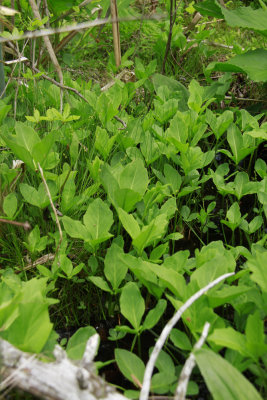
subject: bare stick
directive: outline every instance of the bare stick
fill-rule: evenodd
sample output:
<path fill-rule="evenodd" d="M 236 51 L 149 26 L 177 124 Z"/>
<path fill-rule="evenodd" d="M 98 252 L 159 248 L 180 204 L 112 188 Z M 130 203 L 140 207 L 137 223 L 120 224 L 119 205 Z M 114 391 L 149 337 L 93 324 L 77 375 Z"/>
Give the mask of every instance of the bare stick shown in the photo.
<path fill-rule="evenodd" d="M 55 208 L 51 195 L 50 191 L 45 178 L 44 175 L 43 170 L 39 163 L 37 165 L 41 175 L 42 180 L 46 190 L 53 212 L 55 216 L 56 222 L 58 228 L 59 234 L 59 241 L 55 253 L 56 255 L 59 249 L 63 238 L 62 231 L 56 208 Z"/>
<path fill-rule="evenodd" d="M 3 37 L 0 37 L 0 43 L 23 40 L 29 38 L 33 38 L 49 36 L 59 33 L 63 33 L 68 32 L 85 30 L 92 27 L 103 25 L 107 23 L 117 22 L 126 22 L 142 20 L 155 21 L 166 19 L 166 15 L 154 14 L 150 16 L 146 15 L 145 16 L 137 17 L 132 16 L 118 19 L 115 20 L 107 18 L 101 19 L 97 19 L 93 21 L 84 22 L 79 24 L 71 25 L 58 28 L 50 29 L 45 29 L 37 30 L 32 32 L 28 32 L 22 35 L 12 35 L 7 38 Z"/>
<path fill-rule="evenodd" d="M 185 311 L 199 298 L 207 291 L 213 287 L 223 280 L 235 274 L 234 272 L 222 275 L 197 292 L 186 301 L 174 315 L 164 328 L 154 347 L 148 362 L 146 366 L 143 382 L 142 388 L 140 394 L 139 400 L 147 400 L 149 395 L 150 383 L 155 363 L 160 352 L 166 340 L 174 326 L 175 326 Z"/>
<path fill-rule="evenodd" d="M 116 0 L 110 0 L 110 3 L 111 17 L 113 20 L 117 20 L 112 23 L 113 36 L 114 50 L 116 66 L 119 67 L 121 63 L 121 58 L 120 39 L 119 27 L 118 18 L 118 13 Z"/>
<path fill-rule="evenodd" d="M 191 352 L 183 367 L 181 372 L 180 375 L 174 398 L 174 400 L 185 400 L 185 398 L 187 390 L 188 383 L 193 369 L 195 365 L 195 357 L 193 352 Z M 194 346 L 194 350 L 202 347 L 207 337 L 210 326 L 211 325 L 207 322 L 206 322 L 203 329 L 200 339 L 198 340 Z"/>
<path fill-rule="evenodd" d="M 64 81 L 63 80 L 63 74 L 54 51 L 52 45 L 48 36 L 44 36 L 43 39 L 51 60 L 53 63 L 58 75 L 60 83 L 63 85 Z M 35 0 L 29 0 L 29 2 L 33 11 L 34 17 L 40 21 L 41 21 L 41 17 L 39 11 L 35 2 Z M 60 95 L 60 110 L 62 114 L 63 108 L 63 90 L 61 90 Z"/>
<path fill-rule="evenodd" d="M 24 228 L 24 230 L 28 230 L 32 228 L 31 227 L 28 221 L 24 222 L 20 222 L 14 221 L 8 219 L 0 218 L 0 223 L 4 223 L 20 227 Z"/>

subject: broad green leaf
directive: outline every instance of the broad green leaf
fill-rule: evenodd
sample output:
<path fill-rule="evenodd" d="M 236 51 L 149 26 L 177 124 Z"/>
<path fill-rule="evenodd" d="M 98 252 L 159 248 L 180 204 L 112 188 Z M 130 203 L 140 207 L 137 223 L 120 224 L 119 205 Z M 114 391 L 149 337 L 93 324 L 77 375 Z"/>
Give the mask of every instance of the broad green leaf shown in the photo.
<path fill-rule="evenodd" d="M 29 167 L 33 170 L 35 171 L 36 167 L 34 164 L 32 156 L 30 152 L 22 146 L 18 144 L 15 136 L 13 135 L 1 135 L 1 136 L 3 140 L 9 148 L 10 148 L 17 158 L 17 159 L 21 160 Z"/>
<path fill-rule="evenodd" d="M 257 359 L 267 353 L 267 345 L 265 342 L 264 325 L 264 321 L 260 318 L 259 311 L 249 315 L 247 321 L 245 333 L 246 333 L 246 346 L 249 352 L 253 354 Z"/>
<path fill-rule="evenodd" d="M 178 81 L 164 75 L 156 73 L 152 77 L 152 81 L 157 95 L 159 95 L 159 90 L 162 86 L 166 86 L 169 90 L 169 93 L 173 96 L 174 96 L 179 99 L 178 108 L 181 112 L 189 110 L 188 109 L 188 107 L 187 102 L 189 97 L 189 93 L 185 86 Z"/>
<path fill-rule="evenodd" d="M 245 172 L 238 172 L 235 177 L 234 184 L 234 193 L 238 199 L 239 200 L 245 195 L 257 193 L 258 189 L 258 183 L 249 181 L 249 177 L 247 173 Z"/>
<path fill-rule="evenodd" d="M 92 276 L 88 278 L 98 287 L 102 290 L 104 291 L 111 292 L 111 290 L 107 282 L 101 277 L 96 276 Z"/>
<path fill-rule="evenodd" d="M 241 224 L 242 220 L 241 214 L 239 206 L 237 202 L 234 202 L 229 209 L 226 214 L 228 221 L 224 220 L 221 220 L 221 222 L 228 226 L 233 232 L 240 224 Z"/>
<path fill-rule="evenodd" d="M 19 145 L 29 152 L 31 155 L 33 149 L 36 144 L 40 142 L 40 139 L 36 131 L 31 127 L 21 122 L 16 122 L 15 128 L 16 134 L 15 138 L 18 145 Z"/>
<path fill-rule="evenodd" d="M 81 360 L 83 356 L 86 346 L 88 339 L 96 333 L 96 329 L 90 326 L 86 326 L 88 327 L 83 327 L 78 329 L 72 336 L 69 340 L 67 346 L 66 351 L 69 358 L 75 360 Z"/>
<path fill-rule="evenodd" d="M 206 70 L 209 74 L 214 70 L 226 72 L 239 72 L 247 74 L 250 79 L 256 82 L 267 82 L 267 49 L 257 49 L 255 50 L 251 50 L 245 53 L 236 56 L 226 62 L 213 62 L 208 66 Z"/>
<path fill-rule="evenodd" d="M 66 182 L 65 183 L 62 193 L 62 197 L 60 207 L 61 205 L 61 210 L 63 214 L 65 213 L 72 208 L 75 204 L 75 191 L 76 193 L 75 177 L 77 172 L 70 172 L 69 176 Z"/>
<path fill-rule="evenodd" d="M 170 126 L 169 127 L 165 132 L 165 136 L 170 143 L 174 144 L 174 145 L 178 150 L 182 152 L 186 152 L 188 148 L 188 128 L 189 128 L 186 122 L 183 117 L 183 115 L 181 112 L 177 111 L 175 115 L 170 122 Z"/>
<path fill-rule="evenodd" d="M 33 187 L 25 183 L 21 183 L 20 185 L 20 189 L 21 193 L 24 198 L 24 200 L 30 204 L 42 209 L 46 208 L 50 203 L 46 190 L 43 183 L 40 184 L 38 190 L 37 190 Z M 52 199 L 52 201 L 57 192 L 57 188 L 55 182 L 51 181 L 47 181 L 47 183 Z"/>
<path fill-rule="evenodd" d="M 35 143 L 32 149 L 32 156 L 36 163 L 40 163 L 40 165 L 44 168 L 48 166 L 46 162 L 46 160 L 51 149 L 55 141 L 56 137 L 54 132 L 50 132 L 52 133 L 47 134 L 42 140 Z"/>
<path fill-rule="evenodd" d="M 196 281 L 200 289 L 217 278 L 222 275 L 229 272 L 233 272 L 235 268 L 235 261 L 233 256 L 230 252 L 224 254 L 220 253 L 212 259 L 208 260 L 195 270 L 191 276 L 191 281 Z"/>
<path fill-rule="evenodd" d="M 185 332 L 179 330 L 175 328 L 171 330 L 170 338 L 171 340 L 176 347 L 180 349 L 189 351 L 192 349 L 192 345 Z"/>
<path fill-rule="evenodd" d="M 166 300 L 162 299 L 160 300 L 159 300 L 155 308 L 149 311 L 149 312 L 146 317 L 142 328 L 143 330 L 148 329 L 152 329 L 158 322 L 164 312 L 166 308 L 167 304 Z"/>
<path fill-rule="evenodd" d="M 143 136 L 142 141 L 140 148 L 143 156 L 144 156 L 146 163 L 146 165 L 149 165 L 156 161 L 162 154 L 161 148 L 163 144 L 161 142 L 157 142 L 149 131 L 146 131 Z"/>
<path fill-rule="evenodd" d="M 228 25 L 232 27 L 239 27 L 251 29 L 256 31 L 266 36 L 267 36 L 267 11 L 261 8 L 257 9 L 254 9 L 250 7 L 240 7 L 233 10 L 228 10 L 227 8 L 221 7 L 221 10 Z"/>
<path fill-rule="evenodd" d="M 120 298 L 120 307 L 122 315 L 130 322 L 133 327 L 137 330 L 139 329 L 141 320 L 143 315 L 145 311 L 145 304 L 144 300 L 136 283 L 130 282 L 122 288 L 122 292 Z"/>
<path fill-rule="evenodd" d="M 214 133 L 216 137 L 217 141 L 229 127 L 233 121 L 234 115 L 232 111 L 228 110 L 226 110 L 217 118 L 216 123 L 214 127 Z"/>
<path fill-rule="evenodd" d="M 62 220 L 64 227 L 65 230 L 71 237 L 79 239 L 88 240 L 90 239 L 90 237 L 89 233 L 84 225 L 79 221 L 74 220 L 71 218 L 67 216 L 63 216 Z"/>
<path fill-rule="evenodd" d="M 234 367 L 220 356 L 207 349 L 200 349 L 194 351 L 197 364 L 214 399 L 215 400 L 238 400 L 242 399 L 251 400 L 264 400 L 249 381 Z"/>
<path fill-rule="evenodd" d="M 130 381 L 134 383 L 136 385 L 136 381 L 142 382 L 145 369 L 145 366 L 142 360 L 134 354 L 129 351 L 122 349 L 115 349 L 115 359 L 118 366 L 123 375 Z"/>
<path fill-rule="evenodd" d="M 168 288 L 177 298 L 182 299 L 184 298 L 185 294 L 186 287 L 186 283 L 184 277 L 173 269 L 167 268 L 161 265 L 161 266 L 155 264 L 152 264 L 148 265 L 149 269 L 155 273 L 160 279 L 160 280 L 164 286 Z"/>
<path fill-rule="evenodd" d="M 170 185 L 172 189 L 173 193 L 174 193 L 178 192 L 180 188 L 182 183 L 182 179 L 181 176 L 176 169 L 175 169 L 169 164 L 164 164 L 164 171 L 165 179 L 165 183 Z"/>
<path fill-rule="evenodd" d="M 123 279 L 124 279 L 128 269 L 125 263 L 121 262 L 120 259 L 119 254 L 123 254 L 123 249 L 116 244 L 114 242 L 109 249 L 108 249 L 106 254 L 105 261 L 104 273 L 106 277 L 111 284 L 112 287 L 114 291 L 117 291 Z"/>
<path fill-rule="evenodd" d="M 28 244 L 25 243 L 25 244 L 27 248 L 30 252 L 31 253 L 39 252 L 43 251 L 46 247 L 48 241 L 48 237 L 46 236 L 40 237 L 40 230 L 38 225 L 36 225 L 29 235 L 28 238 Z"/>
<path fill-rule="evenodd" d="M 261 126 L 261 128 L 252 130 L 250 131 L 246 131 L 245 134 L 257 139 L 261 139 L 266 141 L 267 139 L 267 128 L 266 124 L 262 124 L 266 126 Z"/>
<path fill-rule="evenodd" d="M 21 303 L 18 307 L 19 315 L 6 331 L 4 333 L 3 337 L 10 342 L 10 343 L 24 351 L 35 353 L 40 353 L 42 350 L 52 330 L 52 325 L 49 320 L 48 305 L 40 301 L 36 301 L 30 300 L 30 301 Z"/>
<path fill-rule="evenodd" d="M 133 246 L 136 247 L 140 254 L 143 250 L 143 249 L 151 244 L 156 240 L 160 239 L 165 233 L 166 228 L 168 223 L 168 220 L 165 214 L 161 214 L 156 217 L 149 225 L 143 227 L 139 235 L 135 237 L 133 241 L 132 242 Z"/>
<path fill-rule="evenodd" d="M 267 271 L 266 267 L 267 263 L 267 251 L 262 252 L 256 251 L 254 255 L 250 258 L 248 260 L 246 264 L 249 269 L 252 273 L 251 275 L 251 279 L 259 285 L 262 290 L 262 291 L 267 293 Z"/>
<path fill-rule="evenodd" d="M 175 374 L 171 375 L 165 372 L 165 371 L 163 372 L 156 373 L 152 376 L 151 383 L 151 391 L 157 394 L 163 394 L 167 392 L 170 388 L 171 385 L 177 381 L 177 378 Z"/>
<path fill-rule="evenodd" d="M 190 83 L 189 86 L 189 91 L 190 95 L 188 100 L 188 104 L 189 108 L 193 110 L 198 113 L 200 112 L 203 101 L 202 97 L 204 92 L 204 90 L 197 81 L 193 79 Z"/>
<path fill-rule="evenodd" d="M 178 100 L 172 98 L 172 99 L 165 101 L 162 105 L 162 101 L 154 100 L 154 114 L 156 119 L 162 124 L 163 124 L 170 120 L 175 114 L 178 108 Z"/>
<path fill-rule="evenodd" d="M 194 4 L 194 8 L 198 11 L 204 16 L 211 16 L 217 18 L 223 18 L 223 15 L 221 9 L 219 5 L 216 1 L 212 0 L 205 0 L 198 3 Z"/>
<path fill-rule="evenodd" d="M 122 171 L 119 178 L 119 185 L 121 189 L 130 189 L 133 191 L 139 193 L 142 197 L 147 189 L 148 181 L 148 176 L 147 171 L 143 164 L 143 163 L 140 159 L 136 159 L 130 163 L 125 166 Z"/>
<path fill-rule="evenodd" d="M 159 372 L 166 372 L 171 375 L 175 375 L 175 366 L 173 361 L 170 355 L 166 352 L 162 350 L 161 350 L 156 361 L 155 365 Z M 153 349 L 152 346 L 149 350 L 149 354 L 150 356 Z"/>
<path fill-rule="evenodd" d="M 138 223 L 135 219 L 132 214 L 129 214 L 122 209 L 120 208 L 118 208 L 118 215 L 121 222 L 124 228 L 128 233 L 131 237 L 133 239 L 135 239 L 140 233 L 140 229 Z"/>
<path fill-rule="evenodd" d="M 12 219 L 16 212 L 17 208 L 17 198 L 15 193 L 13 192 L 11 193 L 10 193 L 6 196 L 5 196 L 3 204 L 3 210 L 9 219 Z"/>
<path fill-rule="evenodd" d="M 65 274 L 68 278 L 72 276 L 73 266 L 71 261 L 65 254 L 61 254 L 60 257 L 59 261 L 60 263 L 60 268 Z"/>
<path fill-rule="evenodd" d="M 215 329 L 211 335 L 209 335 L 208 340 L 216 344 L 216 345 L 230 348 L 239 352 L 245 356 L 249 356 L 246 350 L 246 340 L 245 335 L 244 335 L 230 327 L 227 328 Z"/>
<path fill-rule="evenodd" d="M 8 113 L 12 106 L 11 105 L 7 105 L 2 101 L 0 99 L 0 123 L 1 125 L 4 119 Z"/>
<path fill-rule="evenodd" d="M 207 298 L 208 296 L 209 303 L 212 308 L 215 308 L 227 303 L 231 303 L 234 299 L 251 290 L 249 286 L 242 285 L 234 286 L 227 286 L 225 283 L 224 286 L 219 289 L 215 288 L 211 290 L 207 293 Z"/>
<path fill-rule="evenodd" d="M 113 235 L 108 232 L 110 228 L 113 223 L 113 214 L 108 205 L 99 198 L 97 198 L 89 205 L 87 210 L 83 218 L 84 224 L 92 239 L 97 241 L 102 239 L 106 240 Z"/>
<path fill-rule="evenodd" d="M 107 158 L 109 154 L 116 139 L 115 135 L 110 138 L 106 130 L 107 129 L 103 129 L 98 126 L 97 126 L 95 134 L 95 147 L 103 157 L 105 159 Z"/>

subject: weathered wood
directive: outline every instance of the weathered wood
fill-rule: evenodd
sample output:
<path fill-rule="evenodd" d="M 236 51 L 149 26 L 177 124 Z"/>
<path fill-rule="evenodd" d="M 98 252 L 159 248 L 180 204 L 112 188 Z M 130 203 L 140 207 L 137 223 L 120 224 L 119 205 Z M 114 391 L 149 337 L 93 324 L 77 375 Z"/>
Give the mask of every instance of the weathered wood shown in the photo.
<path fill-rule="evenodd" d="M 0 339 L 0 374 L 2 381 L 0 384 L 0 390 L 4 390 L 11 386 L 15 387 L 39 397 L 43 399 L 52 400 L 95 400 L 99 399 L 108 400 L 127 400 L 124 396 L 119 393 L 96 374 L 93 363 L 98 341 L 97 333 L 88 340 L 85 352 L 81 362 L 76 363 L 68 358 L 66 352 L 58 345 L 55 347 L 54 354 L 56 360 L 53 362 L 45 362 L 33 355 L 26 353 L 17 349 L 5 340 Z"/>

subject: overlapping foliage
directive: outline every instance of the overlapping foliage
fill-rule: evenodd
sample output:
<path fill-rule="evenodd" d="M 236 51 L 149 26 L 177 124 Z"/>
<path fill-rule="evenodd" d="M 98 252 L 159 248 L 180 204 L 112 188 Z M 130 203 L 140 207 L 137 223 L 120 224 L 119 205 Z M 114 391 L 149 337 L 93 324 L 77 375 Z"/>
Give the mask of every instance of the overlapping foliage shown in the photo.
<path fill-rule="evenodd" d="M 176 80 L 157 73 L 157 64 L 154 59 L 147 66 L 137 57 L 134 61 L 136 81 L 126 83 L 119 81 L 107 91 L 80 79 L 74 82 L 66 72 L 65 83 L 82 93 L 84 100 L 69 92 L 65 95 L 64 113 L 59 112 L 59 89 L 49 82 L 38 80 L 29 69 L 24 76 L 29 80 L 20 89 L 21 102 L 16 121 L 11 116 L 11 92 L 0 103 L 1 132 L 0 177 L 0 218 L 14 222 L 27 220 L 32 228 L 29 233 L 19 231 L 17 227 L 9 224 L 1 224 L 1 250 L 0 336 L 24 350 L 49 355 L 58 338 L 56 319 L 53 331 L 47 307 L 58 314 L 55 297 L 61 302 L 69 284 L 75 302 L 75 291 L 83 290 L 79 306 L 83 314 L 88 314 L 78 326 L 76 316 L 76 332 L 67 344 L 68 355 L 75 360 L 81 358 L 87 339 L 96 332 L 89 321 L 98 319 L 93 313 L 102 313 L 105 319 L 113 318 L 115 322 L 108 332 L 108 340 L 117 342 L 114 358 L 121 372 L 132 385 L 124 390 L 129 398 L 138 398 L 137 382 L 142 382 L 148 349 L 142 349 L 144 332 L 153 332 L 156 336 L 166 323 L 172 309 L 177 310 L 192 295 L 218 277 L 228 272 L 236 274 L 206 293 L 183 314 L 182 321 L 171 333 L 169 341 L 158 358 L 151 388 L 154 394 L 173 394 L 182 365 L 198 339 L 207 320 L 211 325 L 206 347 L 195 352 L 198 369 L 191 379 L 187 393 L 194 398 L 201 391 L 200 373 L 214 399 L 261 399 L 266 394 L 267 346 L 264 328 L 267 305 L 266 239 L 267 195 L 267 166 L 264 158 L 267 132 L 266 112 L 253 115 L 244 109 L 217 107 L 229 89 L 230 74 L 226 74 L 215 82 L 202 87 L 195 79 L 186 87 Z M 50 4 L 55 16 L 77 4 L 57 1 Z M 62 236 L 51 206 L 51 199 L 56 205 Z M 228 14 L 220 8 L 228 23 L 237 13 Z M 34 110 L 26 115 L 27 103 L 34 103 Z M 12 160 L 23 161 L 12 166 Z M 98 368 L 103 367 L 105 363 L 98 362 Z"/>

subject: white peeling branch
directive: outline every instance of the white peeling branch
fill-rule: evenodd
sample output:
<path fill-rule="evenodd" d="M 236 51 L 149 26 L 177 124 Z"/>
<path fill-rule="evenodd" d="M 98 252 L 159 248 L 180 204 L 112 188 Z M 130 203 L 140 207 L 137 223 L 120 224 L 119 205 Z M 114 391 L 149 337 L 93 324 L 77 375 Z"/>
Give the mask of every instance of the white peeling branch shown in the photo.
<path fill-rule="evenodd" d="M 143 382 L 142 388 L 140 394 L 139 400 L 147 400 L 149 394 L 150 384 L 154 368 L 156 361 L 160 352 L 163 347 L 166 340 L 174 326 L 175 326 L 181 317 L 184 312 L 198 299 L 210 289 L 218 284 L 218 283 L 227 278 L 234 275 L 234 272 L 225 274 L 219 277 L 197 292 L 186 301 L 174 315 L 164 328 L 155 345 L 151 354 L 148 362 L 146 366 Z"/>
<path fill-rule="evenodd" d="M 98 344 L 99 335 L 95 334 L 88 340 L 85 352 L 82 360 L 79 364 L 72 361 L 68 358 L 65 351 L 58 345 L 55 347 L 54 354 L 56 361 L 48 363 L 40 361 L 33 355 L 20 351 L 6 341 L 1 339 L 0 340 L 1 377 L 3 378 L 0 386 L 0 390 L 7 390 L 11 385 L 44 399 L 63 400 L 104 400 L 127 400 L 124 396 L 120 394 L 111 386 L 95 373 L 93 361 Z"/>
<path fill-rule="evenodd" d="M 191 374 L 196 362 L 195 361 L 195 357 L 193 352 L 191 352 L 182 369 L 179 379 L 174 398 L 174 400 L 185 400 L 188 384 Z M 206 322 L 203 329 L 202 334 L 200 338 L 196 343 L 194 346 L 194 350 L 198 349 L 202 347 L 207 337 L 210 326 L 211 325 L 207 322 Z"/>
<path fill-rule="evenodd" d="M 155 14 L 150 16 L 147 15 L 139 17 L 128 17 L 116 19 L 111 19 L 107 18 L 101 19 L 96 19 L 93 21 L 84 22 L 79 24 L 65 26 L 63 27 L 51 29 L 44 29 L 38 30 L 21 35 L 10 35 L 7 37 L 0 37 L 0 44 L 5 42 L 22 40 L 54 35 L 55 34 L 68 32 L 85 30 L 96 26 L 105 25 L 106 23 L 121 22 L 127 22 L 143 20 L 159 21 L 167 18 L 165 14 L 161 15 Z"/>

